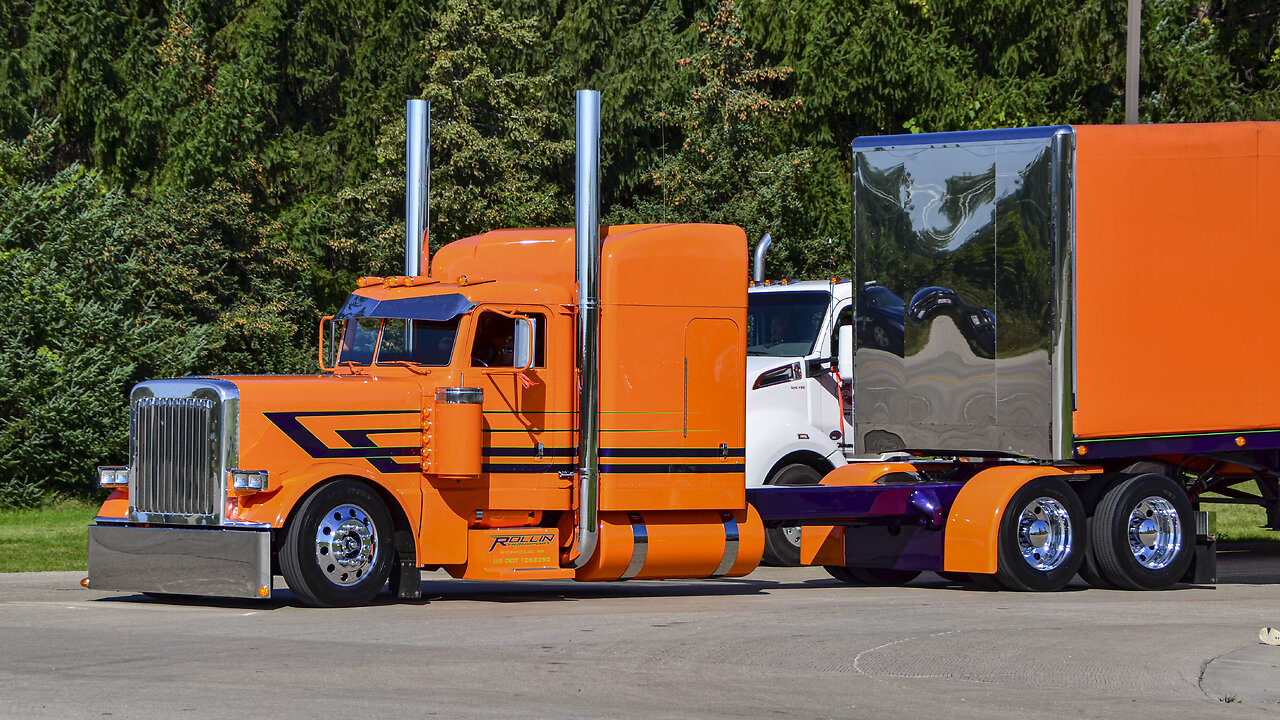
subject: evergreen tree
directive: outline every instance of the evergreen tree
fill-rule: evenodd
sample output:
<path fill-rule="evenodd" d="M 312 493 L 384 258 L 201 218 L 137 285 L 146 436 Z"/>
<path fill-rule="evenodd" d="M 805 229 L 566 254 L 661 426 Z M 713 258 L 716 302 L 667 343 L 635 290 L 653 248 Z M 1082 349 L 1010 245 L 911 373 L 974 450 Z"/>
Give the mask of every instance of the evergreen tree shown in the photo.
<path fill-rule="evenodd" d="M 417 52 L 426 72 L 419 96 L 432 102 L 432 184 L 430 241 L 433 247 L 490 229 L 571 224 L 572 215 L 567 168 L 572 149 L 563 120 L 573 97 L 556 95 L 552 77 L 546 72 L 527 72 L 521 58 L 541 58 L 544 63 L 550 52 L 544 32 L 534 21 L 513 19 L 501 10 L 482 3 L 449 0 L 436 15 Z M 366 182 L 341 194 L 346 208 L 355 211 L 349 234 L 339 236 L 335 245 L 350 248 L 357 235 L 363 235 L 378 247 L 364 250 L 384 274 L 402 272 L 397 266 L 402 256 L 405 127 L 403 103 L 386 118 L 376 146 L 379 168 Z"/>
<path fill-rule="evenodd" d="M 82 494 L 94 488 L 94 466 L 126 459 L 129 388 L 144 379 L 211 373 L 279 371 L 296 373 L 313 367 L 314 345 L 310 336 L 316 312 L 301 282 L 303 260 L 289 251 L 255 211 L 250 197 L 223 183 L 198 191 L 171 194 L 149 202 L 112 187 L 100 174 L 75 164 L 54 172 L 57 127 L 39 120 L 22 140 L 0 142 L 0 280 L 8 290 L 0 299 L 0 316 L 6 331 L 0 339 L 0 506 L 33 504 L 47 491 Z"/>
<path fill-rule="evenodd" d="M 715 222 L 741 225 L 754 240 L 767 231 L 776 239 L 769 263 L 774 272 L 789 276 L 832 273 L 841 264 L 835 240 L 812 234 L 801 193 L 810 176 L 812 154 L 806 150 L 780 150 L 771 141 L 785 117 L 803 104 L 799 97 L 774 97 L 773 89 L 786 84 L 790 68 L 758 65 L 747 41 L 736 6 L 731 0 L 723 0 L 712 19 L 699 24 L 701 39 L 692 56 L 678 61 L 693 87 L 685 104 L 658 116 L 658 121 L 670 128 L 671 149 L 651 161 L 648 176 L 656 192 L 628 208 L 616 206 L 611 211 L 613 221 L 660 222 Z"/>

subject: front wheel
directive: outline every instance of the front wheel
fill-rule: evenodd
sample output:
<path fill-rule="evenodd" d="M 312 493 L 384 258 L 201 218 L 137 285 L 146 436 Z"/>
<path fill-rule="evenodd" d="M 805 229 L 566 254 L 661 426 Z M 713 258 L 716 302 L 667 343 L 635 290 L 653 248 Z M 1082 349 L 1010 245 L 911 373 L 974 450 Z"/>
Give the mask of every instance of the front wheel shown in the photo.
<path fill-rule="evenodd" d="M 801 531 L 800 527 L 766 528 L 763 564 L 775 566 L 791 567 L 800 565 L 800 553 Z M 795 485 L 817 485 L 822 477 L 819 471 L 804 463 L 793 463 L 780 469 L 769 478 L 767 484 L 776 486 Z"/>
<path fill-rule="evenodd" d="M 290 588 L 304 604 L 319 607 L 361 606 L 373 599 L 387 581 L 392 554 L 390 517 L 380 497 L 366 485 L 350 480 L 339 480 L 324 485 L 305 500 L 288 526 L 284 543 L 279 553 L 280 568 Z"/>
<path fill-rule="evenodd" d="M 1117 587 L 1136 590 L 1164 589 L 1176 583 L 1187 571 L 1193 559 L 1195 535 L 1192 506 L 1185 492 L 1169 478 L 1159 474 L 1147 473 L 1127 479 L 1108 491 L 1098 506 L 1091 529 L 1093 550 L 1100 573 Z"/>
<path fill-rule="evenodd" d="M 1055 478 L 1036 478 L 1027 483 L 1014 494 L 1001 518 L 998 536 L 998 558 L 996 580 L 1009 589 L 1025 591 L 1047 591 L 1060 589 L 1076 575 L 1084 558 L 1086 516 L 1082 501 L 1063 480 Z"/>

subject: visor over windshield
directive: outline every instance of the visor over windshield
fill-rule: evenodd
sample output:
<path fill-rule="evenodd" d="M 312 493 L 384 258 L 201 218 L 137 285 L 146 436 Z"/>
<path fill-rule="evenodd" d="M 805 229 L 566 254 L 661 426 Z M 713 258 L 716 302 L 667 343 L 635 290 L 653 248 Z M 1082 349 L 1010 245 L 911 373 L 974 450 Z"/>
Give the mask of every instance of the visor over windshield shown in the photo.
<path fill-rule="evenodd" d="M 470 311 L 475 305 L 463 295 L 457 293 L 430 296 L 381 300 L 353 294 L 335 317 L 339 319 L 347 319 L 368 317 L 377 318 L 414 319 L 441 322 L 451 320 Z"/>

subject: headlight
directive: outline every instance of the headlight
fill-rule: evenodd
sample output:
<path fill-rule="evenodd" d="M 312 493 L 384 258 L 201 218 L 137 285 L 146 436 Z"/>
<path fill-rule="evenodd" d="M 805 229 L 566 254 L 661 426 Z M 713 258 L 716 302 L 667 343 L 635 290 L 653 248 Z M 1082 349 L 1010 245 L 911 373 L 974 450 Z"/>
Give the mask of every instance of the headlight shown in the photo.
<path fill-rule="evenodd" d="M 246 495 L 270 490 L 269 481 L 268 471 L 258 471 L 234 469 L 228 471 L 229 488 L 234 495 Z"/>
<path fill-rule="evenodd" d="M 129 483 L 129 469 L 127 466 L 121 467 L 115 467 L 101 466 L 98 469 L 100 487 L 116 489 L 127 488 Z"/>

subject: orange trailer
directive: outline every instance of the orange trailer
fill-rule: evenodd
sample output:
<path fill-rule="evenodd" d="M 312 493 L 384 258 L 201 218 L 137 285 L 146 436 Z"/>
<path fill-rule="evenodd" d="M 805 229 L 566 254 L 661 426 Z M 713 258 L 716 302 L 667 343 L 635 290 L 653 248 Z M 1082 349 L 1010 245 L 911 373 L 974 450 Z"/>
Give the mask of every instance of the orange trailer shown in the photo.
<path fill-rule="evenodd" d="M 1232 500 L 1262 504 L 1279 530 L 1280 377 L 1266 370 L 1274 349 L 1266 325 L 1268 278 L 1280 265 L 1280 237 L 1265 212 L 1280 187 L 1280 122 L 1203 125 L 1055 127 L 865 138 L 854 141 L 854 250 L 857 281 L 882 286 L 904 298 L 904 350 L 849 346 L 855 378 L 855 444 L 866 453 L 903 453 L 911 461 L 895 475 L 965 484 L 947 519 L 944 570 L 995 577 L 1008 586 L 1053 587 L 1078 573 L 1098 587 L 1153 588 L 1213 576 L 1213 524 L 1202 493 L 1212 489 Z M 833 473 L 861 482 L 884 481 L 891 475 L 861 468 Z M 1004 539 L 1003 508 L 1021 514 Z M 964 511 L 964 495 L 989 497 Z M 963 458 L 942 468 L 938 457 Z"/>

